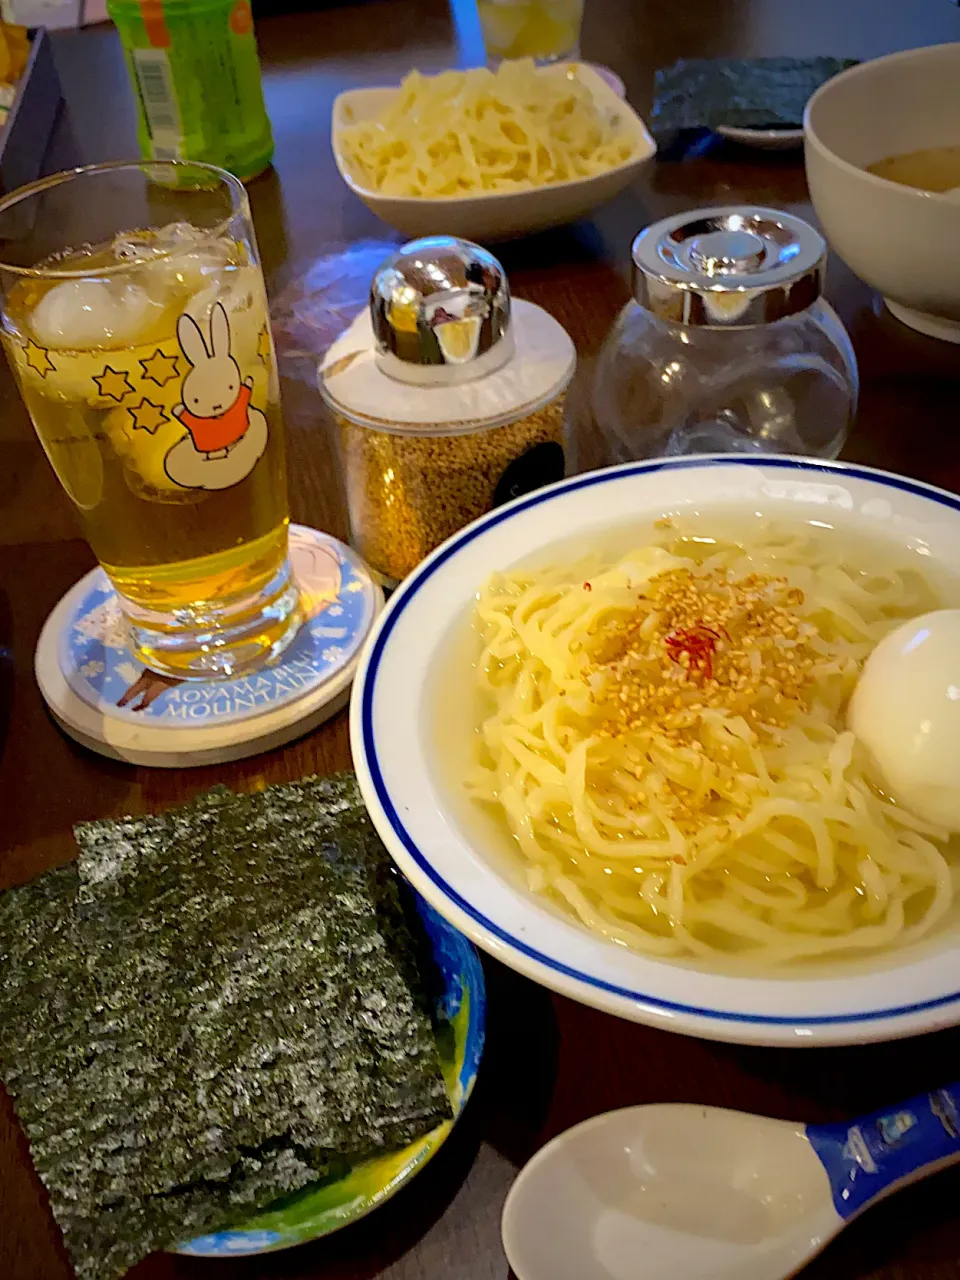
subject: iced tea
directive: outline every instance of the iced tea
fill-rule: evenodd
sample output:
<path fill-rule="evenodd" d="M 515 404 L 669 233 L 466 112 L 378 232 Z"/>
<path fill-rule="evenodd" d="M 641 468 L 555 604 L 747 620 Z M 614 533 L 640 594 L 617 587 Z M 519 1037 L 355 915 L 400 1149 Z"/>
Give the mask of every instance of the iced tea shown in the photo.
<path fill-rule="evenodd" d="M 155 669 L 172 674 L 229 675 L 274 654 L 295 623 L 296 603 L 287 560 L 288 514 L 279 392 L 263 278 L 249 246 L 226 229 L 218 235 L 184 222 L 119 232 L 110 241 L 64 252 L 9 283 L 2 306 L 2 339 L 41 443 L 66 492 L 76 505 L 91 546 L 120 593 L 144 661 Z"/>

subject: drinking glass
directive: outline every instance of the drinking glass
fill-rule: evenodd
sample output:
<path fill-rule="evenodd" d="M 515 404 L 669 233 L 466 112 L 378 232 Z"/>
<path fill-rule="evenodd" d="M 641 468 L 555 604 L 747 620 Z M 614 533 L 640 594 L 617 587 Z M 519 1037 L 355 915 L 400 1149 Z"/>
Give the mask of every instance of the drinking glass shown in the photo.
<path fill-rule="evenodd" d="M 246 193 L 238 180 L 213 166 L 178 162 L 104 164 L 65 172 L 20 189 L 0 201 L 0 336 L 41 444 L 77 511 L 91 546 L 118 593 L 133 651 L 148 669 L 182 679 L 240 676 L 277 656 L 294 637 L 301 616 L 288 556 L 288 510 L 279 387 L 266 296 Z"/>
<path fill-rule="evenodd" d="M 509 58 L 532 57 L 540 63 L 578 58 L 583 0 L 478 0 L 478 8 L 488 60 L 494 62 Z"/>

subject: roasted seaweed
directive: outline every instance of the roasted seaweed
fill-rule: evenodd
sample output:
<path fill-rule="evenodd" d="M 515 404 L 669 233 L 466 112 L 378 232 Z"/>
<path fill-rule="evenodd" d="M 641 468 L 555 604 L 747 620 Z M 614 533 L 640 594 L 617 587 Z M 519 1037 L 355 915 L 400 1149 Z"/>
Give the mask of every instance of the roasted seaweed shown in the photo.
<path fill-rule="evenodd" d="M 796 128 L 801 124 L 806 103 L 814 91 L 835 74 L 855 64 L 854 60 L 830 57 L 766 57 L 747 59 L 726 58 L 681 60 L 669 68 L 657 70 L 655 81 L 655 99 L 651 119 L 654 130 L 661 131 L 728 126 L 747 128 Z"/>
<path fill-rule="evenodd" d="M 415 944 L 388 857 L 368 820 L 352 774 L 276 787 L 245 797 L 220 789 L 183 808 L 156 816 L 78 826 L 79 862 L 0 896 L 0 1074 L 12 1094 L 80 1280 L 110 1280 L 150 1251 L 221 1226 L 342 1166 L 342 1162 L 400 1148 L 450 1116 Z"/>

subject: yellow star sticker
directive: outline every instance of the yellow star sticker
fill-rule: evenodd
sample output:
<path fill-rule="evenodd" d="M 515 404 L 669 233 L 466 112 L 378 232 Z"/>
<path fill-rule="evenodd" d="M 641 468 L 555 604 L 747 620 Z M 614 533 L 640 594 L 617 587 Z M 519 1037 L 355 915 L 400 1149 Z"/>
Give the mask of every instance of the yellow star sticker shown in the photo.
<path fill-rule="evenodd" d="M 128 407 L 127 411 L 131 416 L 134 430 L 141 429 L 152 435 L 166 422 L 171 421 L 161 406 L 155 404 L 144 398 L 136 407 Z"/>
<path fill-rule="evenodd" d="M 93 380 L 97 385 L 100 398 L 111 398 L 120 403 L 125 395 L 134 391 L 126 372 L 115 370 L 107 364 L 100 376 L 93 376 Z"/>
<path fill-rule="evenodd" d="M 50 371 L 54 371 L 56 367 L 50 357 L 48 350 L 41 347 L 32 340 L 28 340 L 24 348 L 24 360 L 27 365 L 43 377 Z"/>
<path fill-rule="evenodd" d="M 177 360 L 175 356 L 166 355 L 158 348 L 150 358 L 139 360 L 144 380 L 152 380 L 161 388 L 178 376 Z"/>
<path fill-rule="evenodd" d="M 272 353 L 272 346 L 269 332 L 265 324 L 260 331 L 258 338 L 257 349 L 257 354 L 264 364 L 269 364 Z"/>

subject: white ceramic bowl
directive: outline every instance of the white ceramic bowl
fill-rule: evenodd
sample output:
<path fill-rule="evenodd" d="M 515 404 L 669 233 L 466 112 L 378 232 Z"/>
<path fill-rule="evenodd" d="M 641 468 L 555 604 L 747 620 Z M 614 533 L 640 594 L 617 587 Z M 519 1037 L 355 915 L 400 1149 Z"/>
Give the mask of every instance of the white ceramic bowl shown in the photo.
<path fill-rule="evenodd" d="M 960 272 L 956 268 L 956 245 L 960 237 L 960 200 L 895 183 L 865 172 L 865 166 L 894 155 L 960 143 L 960 42 L 905 51 L 851 68 L 828 81 L 809 99 L 804 118 L 807 180 L 816 213 L 831 244 L 854 271 L 883 295 L 893 314 L 912 327 L 931 335 L 960 343 Z"/>
<path fill-rule="evenodd" d="M 451 643 L 487 575 L 558 543 L 582 537 L 585 544 L 605 529 L 705 507 L 737 507 L 791 520 L 830 521 L 831 515 L 917 549 L 945 566 L 960 562 L 960 498 L 904 478 L 851 465 L 786 458 L 744 459 L 724 455 L 637 463 L 572 478 L 493 511 L 440 546 L 397 590 L 367 643 L 354 686 L 351 705 L 351 743 L 359 781 L 370 815 L 396 863 L 424 897 L 453 924 L 507 965 L 572 998 L 629 1019 L 704 1037 L 738 1042 L 787 1045 L 838 1044 L 899 1037 L 960 1022 L 960 928 L 871 963 L 783 977 L 732 977 L 641 956 L 598 938 L 530 891 L 504 865 L 503 852 L 462 822 L 463 801 L 453 793 L 450 746 L 438 745 L 437 675 L 449 660 Z"/>
<path fill-rule="evenodd" d="M 374 88 L 350 90 L 340 94 L 334 102 L 332 120 L 332 145 L 337 166 L 345 182 L 376 215 L 411 238 L 431 234 L 451 234 L 483 243 L 511 238 L 563 224 L 586 214 L 624 190 L 656 152 L 656 145 L 641 119 L 601 75 L 585 64 L 569 64 L 579 79 L 588 87 L 601 112 L 620 115 L 624 128 L 635 142 L 631 159 L 594 176 L 515 191 L 439 197 L 390 196 L 362 187 L 353 178 L 341 150 L 341 132 L 346 125 L 378 116 L 398 93 L 397 88 Z"/>

